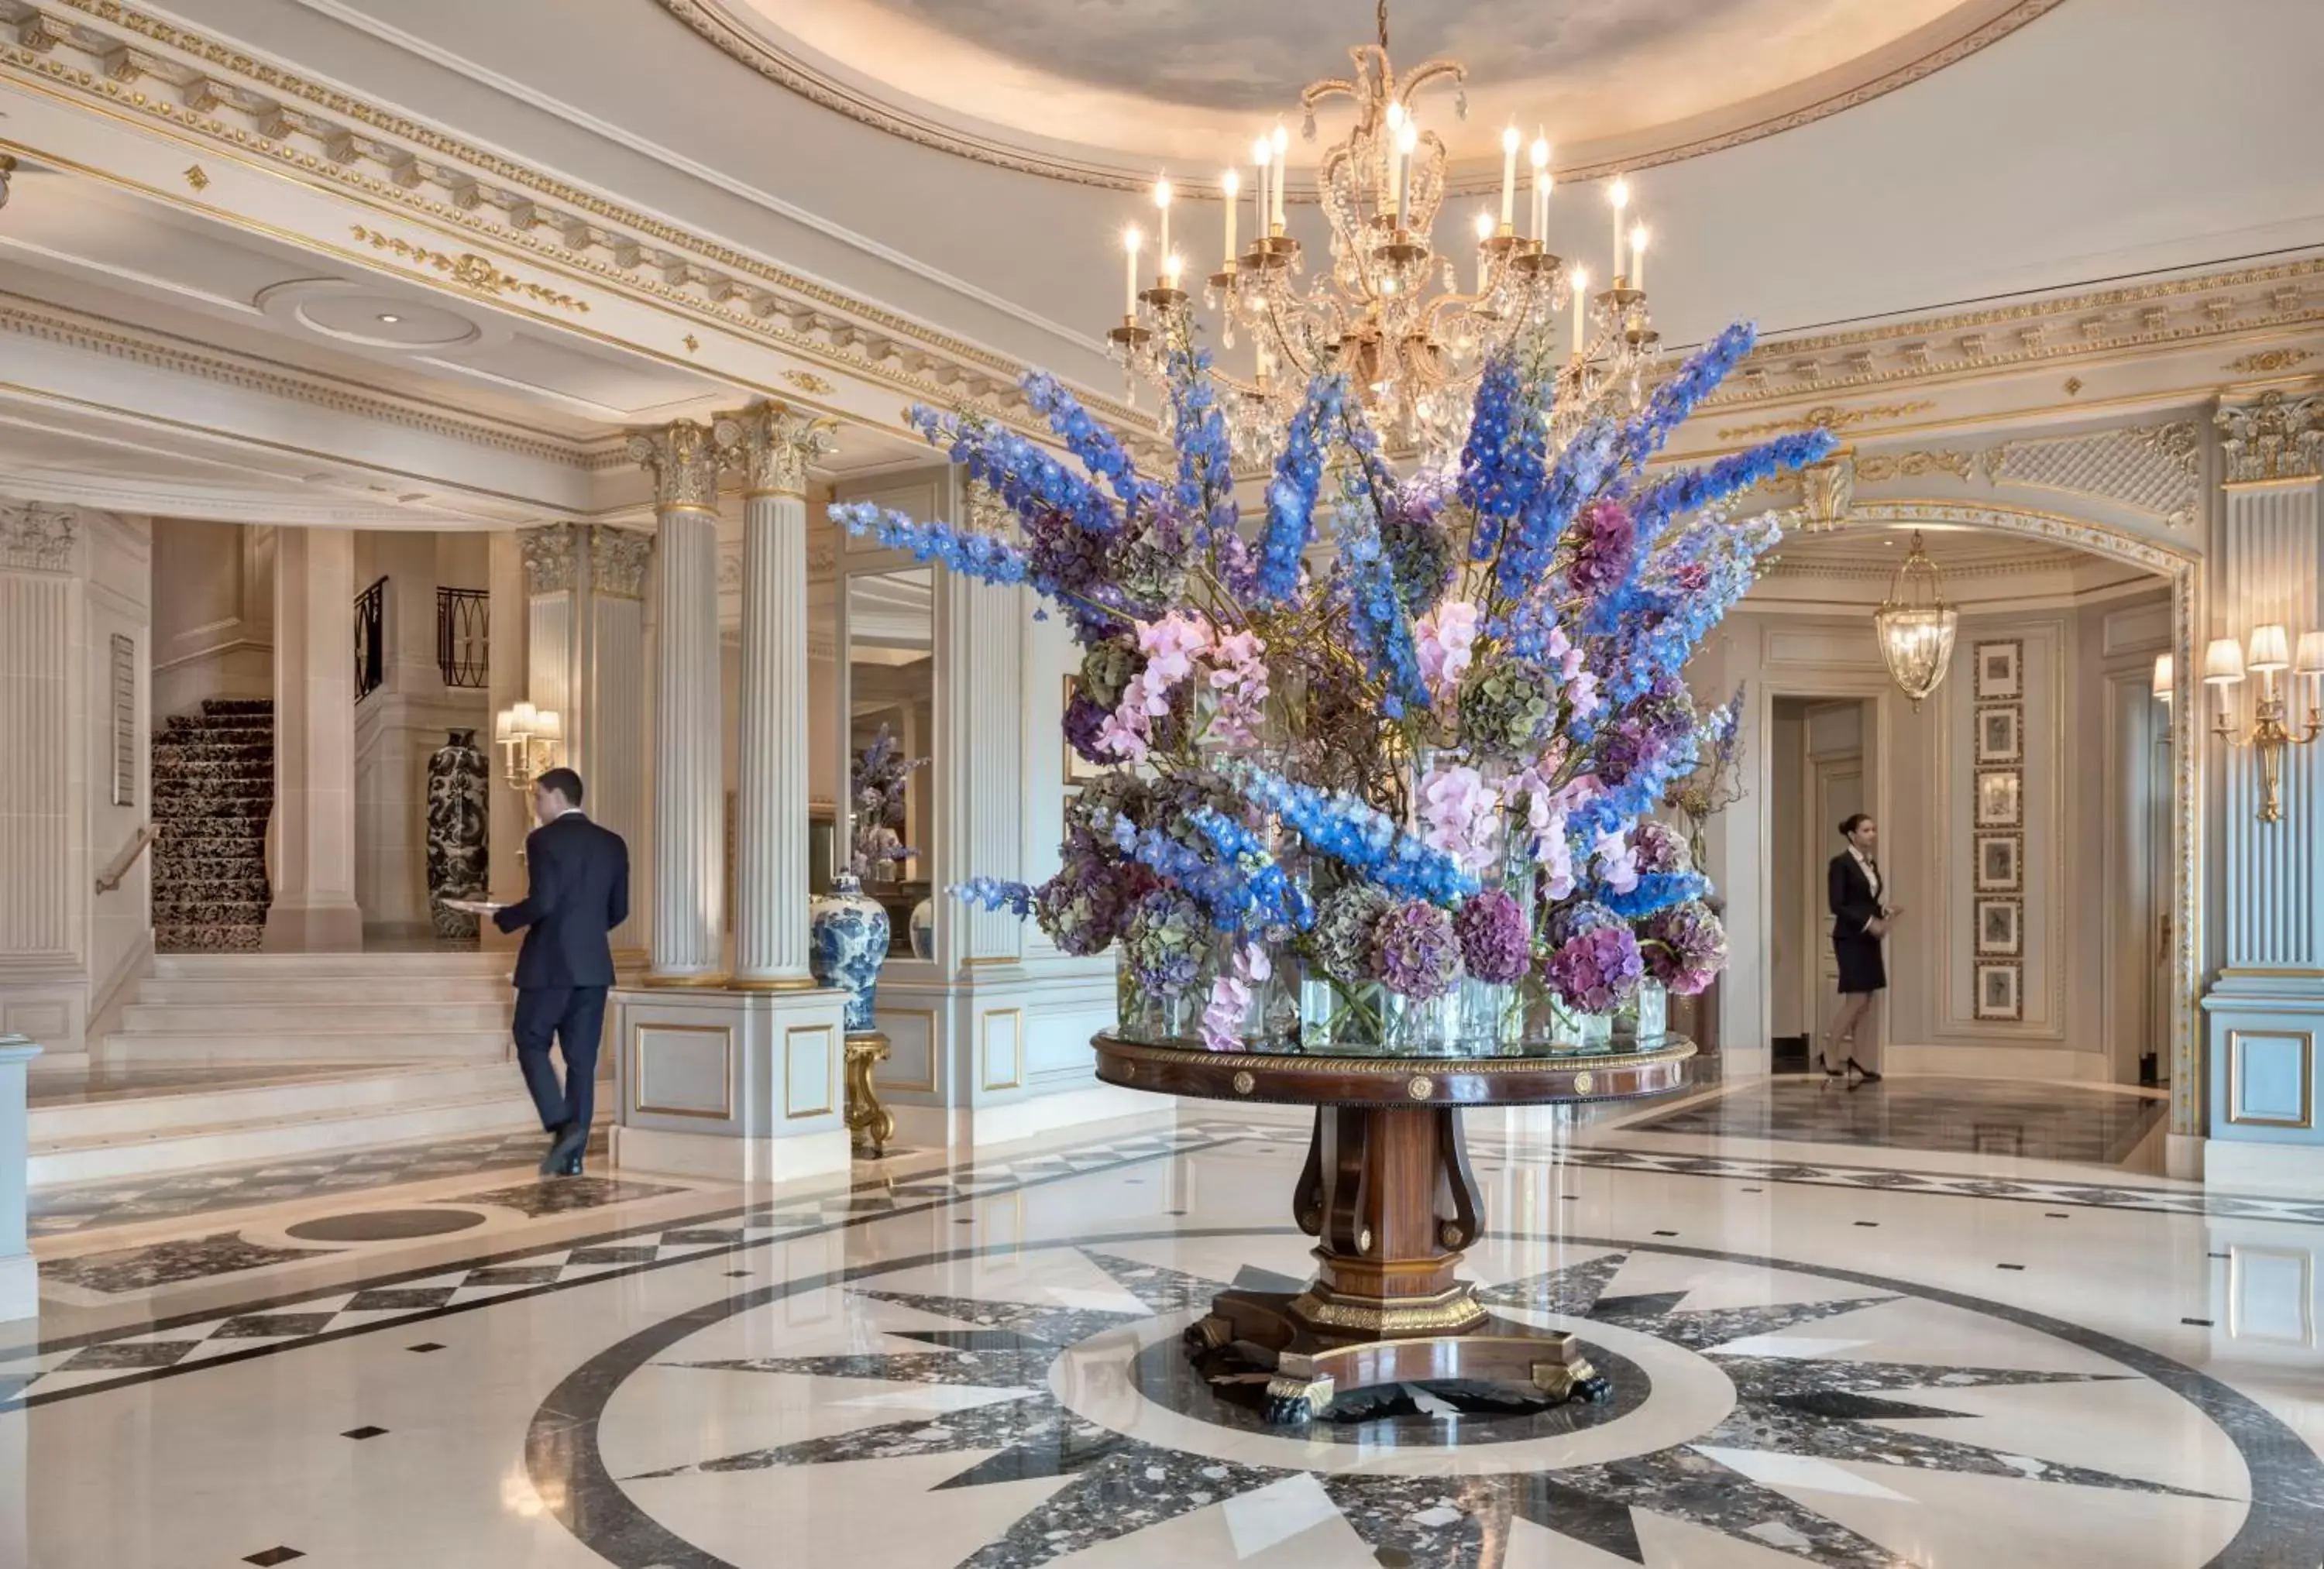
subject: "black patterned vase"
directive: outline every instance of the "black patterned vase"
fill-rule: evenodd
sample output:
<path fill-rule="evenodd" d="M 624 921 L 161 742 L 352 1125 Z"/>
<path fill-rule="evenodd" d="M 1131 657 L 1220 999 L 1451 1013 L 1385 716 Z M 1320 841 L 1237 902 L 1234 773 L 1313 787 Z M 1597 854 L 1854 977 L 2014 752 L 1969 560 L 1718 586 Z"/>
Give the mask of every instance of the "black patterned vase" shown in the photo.
<path fill-rule="evenodd" d="M 483 897 L 488 884 L 486 830 L 488 762 L 475 744 L 475 729 L 452 729 L 446 744 L 431 754 L 428 767 L 427 873 L 435 935 L 446 940 L 471 940 L 479 934 L 476 917 L 447 908 L 442 900 Z"/>

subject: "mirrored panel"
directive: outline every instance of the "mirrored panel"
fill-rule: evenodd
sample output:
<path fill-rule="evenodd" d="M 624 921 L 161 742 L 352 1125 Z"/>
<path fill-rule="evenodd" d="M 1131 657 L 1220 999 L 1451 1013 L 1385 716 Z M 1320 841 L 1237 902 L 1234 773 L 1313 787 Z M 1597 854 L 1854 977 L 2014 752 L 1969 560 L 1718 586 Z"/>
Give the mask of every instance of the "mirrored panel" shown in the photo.
<path fill-rule="evenodd" d="M 867 892 L 890 912 L 892 953 L 914 953 L 915 910 L 930 895 L 935 804 L 931 766 L 934 737 L 933 567 L 850 575 L 845 585 L 849 821 L 844 849 Z M 925 948 L 927 922 L 918 922 Z"/>

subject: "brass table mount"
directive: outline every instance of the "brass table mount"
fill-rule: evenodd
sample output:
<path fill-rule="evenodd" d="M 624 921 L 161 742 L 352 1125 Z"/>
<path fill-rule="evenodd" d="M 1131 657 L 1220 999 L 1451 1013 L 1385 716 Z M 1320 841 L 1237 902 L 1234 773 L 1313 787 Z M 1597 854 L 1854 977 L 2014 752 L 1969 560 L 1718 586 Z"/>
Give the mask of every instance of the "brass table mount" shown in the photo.
<path fill-rule="evenodd" d="M 882 1032 L 850 1032 L 844 1038 L 846 1124 L 852 1137 L 854 1152 L 875 1159 L 881 1157 L 894 1133 L 895 1116 L 881 1105 L 873 1078 L 874 1069 L 890 1057 L 890 1044 Z"/>

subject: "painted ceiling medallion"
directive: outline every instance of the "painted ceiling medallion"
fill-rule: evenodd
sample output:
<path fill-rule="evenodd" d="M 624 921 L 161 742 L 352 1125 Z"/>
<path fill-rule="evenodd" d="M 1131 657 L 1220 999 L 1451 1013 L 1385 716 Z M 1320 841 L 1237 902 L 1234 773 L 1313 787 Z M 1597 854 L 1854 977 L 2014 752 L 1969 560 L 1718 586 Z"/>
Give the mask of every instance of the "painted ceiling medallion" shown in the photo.
<path fill-rule="evenodd" d="M 1362 20 L 1359 0 L 1286 0 L 1256 8 L 1219 0 L 1168 0 L 1096 10 L 1071 0 L 826 0 L 809 7 L 767 0 L 658 0 L 664 9 L 742 64 L 821 106 L 923 145 L 1028 173 L 1128 189 L 1144 184 L 1157 161 L 1209 168 L 1319 68 L 1315 40 L 1339 37 Z M 1641 0 L 1618 7 L 1581 0 L 1483 0 L 1414 17 L 1397 47 L 1487 63 L 1471 81 L 1473 115 L 1451 142 L 1456 195 L 1491 185 L 1500 128 L 1515 114 L 1551 113 L 1563 179 L 1646 167 L 1754 140 L 1857 105 L 1941 69 L 2042 16 L 2061 0 Z"/>

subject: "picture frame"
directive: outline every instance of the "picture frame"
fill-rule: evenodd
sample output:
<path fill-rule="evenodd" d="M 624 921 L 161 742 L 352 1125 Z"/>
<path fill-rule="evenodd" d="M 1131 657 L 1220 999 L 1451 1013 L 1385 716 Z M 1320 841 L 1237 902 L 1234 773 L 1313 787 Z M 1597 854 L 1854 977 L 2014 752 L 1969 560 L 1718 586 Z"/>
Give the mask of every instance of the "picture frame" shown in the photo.
<path fill-rule="evenodd" d="M 1980 894 L 1996 893 L 2015 894 L 2023 891 L 2023 835 L 2015 832 L 1987 832 L 1974 835 L 1974 891 Z"/>
<path fill-rule="evenodd" d="M 2023 901 L 2013 897 L 1981 898 L 1975 901 L 1975 954 L 1980 958 L 2017 958 L 2023 956 Z"/>
<path fill-rule="evenodd" d="M 2015 1022 L 2023 1019 L 2022 966 L 2014 961 L 1978 963 L 1975 968 L 1974 1014 L 1978 1020 Z"/>
<path fill-rule="evenodd" d="M 2015 704 L 1978 708 L 1975 714 L 1975 761 L 1979 765 L 2020 763 L 2024 758 L 2021 708 Z"/>
<path fill-rule="evenodd" d="M 1973 825 L 1979 829 L 2023 828 L 2024 824 L 2023 774 L 2016 768 L 1980 769 L 1976 775 L 1976 793 L 1973 804 Z"/>
<path fill-rule="evenodd" d="M 1075 750 L 1069 740 L 1062 743 L 1064 762 L 1062 777 L 1070 796 L 1082 783 L 1101 775 L 1105 770 L 1102 765 L 1091 762 Z M 1078 674 L 1067 673 L 1063 679 L 1063 702 L 1061 715 L 1071 706 L 1078 693 Z"/>
<path fill-rule="evenodd" d="M 1997 701 L 2015 702 L 2024 696 L 2022 639 L 1979 641 L 1973 646 L 1974 696 L 1978 702 Z"/>

